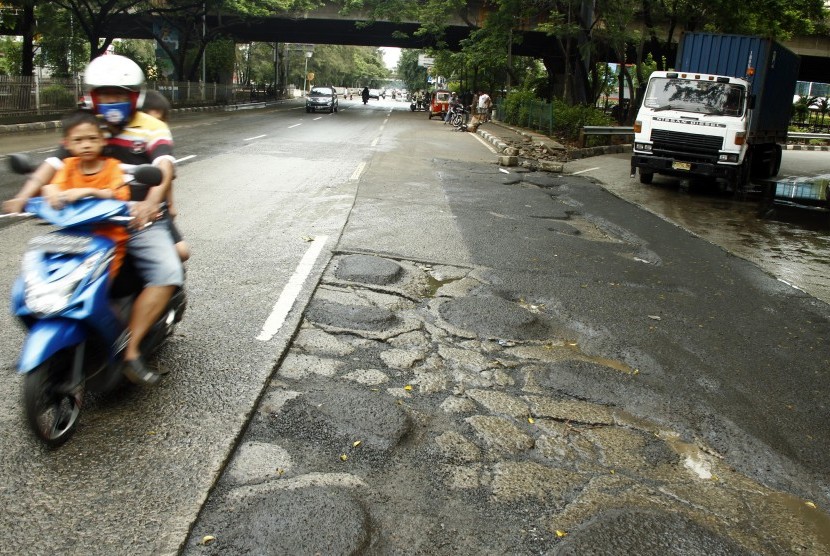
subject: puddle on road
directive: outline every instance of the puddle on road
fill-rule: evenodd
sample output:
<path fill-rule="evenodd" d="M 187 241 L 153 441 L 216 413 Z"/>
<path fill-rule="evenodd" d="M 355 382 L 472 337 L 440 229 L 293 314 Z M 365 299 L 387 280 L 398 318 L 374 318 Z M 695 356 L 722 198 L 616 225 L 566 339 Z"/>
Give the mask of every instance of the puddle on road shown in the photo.
<path fill-rule="evenodd" d="M 785 507 L 804 524 L 808 524 L 815 534 L 820 543 L 830 552 L 830 515 L 822 511 L 811 502 L 785 493 L 774 493 L 768 496 L 772 501 Z"/>
<path fill-rule="evenodd" d="M 425 291 L 425 296 L 430 298 L 434 298 L 441 287 L 445 285 L 459 280 L 461 278 L 451 278 L 440 280 L 428 273 L 426 273 L 427 284 Z"/>
<path fill-rule="evenodd" d="M 572 359 L 588 362 L 607 367 L 626 374 L 634 375 L 640 372 L 619 360 L 602 357 L 589 355 L 583 352 L 577 343 L 573 342 L 566 342 L 564 346 L 573 356 Z"/>
<path fill-rule="evenodd" d="M 654 185 L 646 188 L 633 180 L 629 183 L 616 184 L 612 189 L 615 193 L 628 200 L 636 203 L 742 258 L 753 262 L 771 274 L 830 304 L 830 274 L 828 270 L 830 258 L 830 215 L 826 212 L 786 207 L 776 207 L 773 218 L 761 219 L 758 215 L 759 207 L 757 201 L 737 202 L 713 192 L 697 194 L 683 192 L 669 185 Z"/>

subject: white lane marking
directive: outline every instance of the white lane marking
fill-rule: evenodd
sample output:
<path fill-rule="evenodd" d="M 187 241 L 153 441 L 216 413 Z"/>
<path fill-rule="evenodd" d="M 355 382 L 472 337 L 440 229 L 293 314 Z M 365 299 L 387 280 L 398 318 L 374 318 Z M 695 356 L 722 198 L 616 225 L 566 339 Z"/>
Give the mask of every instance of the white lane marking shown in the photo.
<path fill-rule="evenodd" d="M 783 283 L 788 286 L 797 290 L 803 293 L 807 293 L 804 290 L 797 286 L 781 278 L 777 278 L 778 281 Z"/>
<path fill-rule="evenodd" d="M 376 137 L 369 146 L 373 147 L 377 146 L 380 140 L 380 137 Z"/>
<path fill-rule="evenodd" d="M 196 157 L 197 155 L 193 154 L 195 155 L 189 155 L 175 160 L 175 163 L 180 163 L 182 162 Z"/>
<path fill-rule="evenodd" d="M 317 236 L 303 257 L 280 295 L 269 316 L 266 320 L 260 333 L 255 339 L 266 342 L 270 340 L 278 333 L 301 291 L 304 284 L 309 275 L 327 240 L 327 236 Z"/>
<path fill-rule="evenodd" d="M 52 149 L 37 151 L 37 154 L 43 154 L 52 152 L 56 150 L 57 149 L 52 148 Z"/>
<path fill-rule="evenodd" d="M 316 120 L 322 119 L 322 116 L 318 117 L 317 117 L 312 120 L 314 121 L 318 121 Z"/>
<path fill-rule="evenodd" d="M 503 173 L 507 174 L 511 173 L 509 171 L 503 168 L 499 168 L 499 171 Z"/>
<path fill-rule="evenodd" d="M 297 123 L 299 124 L 295 124 L 288 127 L 288 129 L 289 129 L 302 125 L 301 123 Z"/>
<path fill-rule="evenodd" d="M 349 181 L 354 181 L 358 180 L 365 169 L 366 167 L 366 162 L 360 162 L 359 164 L 349 179 Z"/>
<path fill-rule="evenodd" d="M 264 135 L 259 135 L 257 136 L 244 139 L 242 140 L 247 141 L 251 141 L 257 139 L 266 137 L 268 135 L 262 134 Z"/>
<path fill-rule="evenodd" d="M 595 170 L 599 169 L 599 167 L 593 167 L 591 168 L 590 168 L 575 172 L 574 172 L 569 175 L 577 175 Z"/>
<path fill-rule="evenodd" d="M 485 146 L 489 150 L 494 154 L 498 154 L 498 151 L 494 149 L 492 145 L 488 142 L 486 141 L 476 133 L 472 133 L 468 135 L 471 135 Z"/>

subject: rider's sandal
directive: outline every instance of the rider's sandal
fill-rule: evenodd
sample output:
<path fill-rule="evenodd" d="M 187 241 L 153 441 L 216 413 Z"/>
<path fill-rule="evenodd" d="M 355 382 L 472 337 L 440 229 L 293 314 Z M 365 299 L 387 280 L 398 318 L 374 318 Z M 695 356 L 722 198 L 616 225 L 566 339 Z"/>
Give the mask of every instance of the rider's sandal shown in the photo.
<path fill-rule="evenodd" d="M 148 369 L 144 364 L 143 360 L 140 357 L 133 360 L 125 360 L 123 366 L 123 372 L 127 379 L 136 384 L 147 385 L 152 385 L 157 383 L 160 379 L 161 375 Z"/>

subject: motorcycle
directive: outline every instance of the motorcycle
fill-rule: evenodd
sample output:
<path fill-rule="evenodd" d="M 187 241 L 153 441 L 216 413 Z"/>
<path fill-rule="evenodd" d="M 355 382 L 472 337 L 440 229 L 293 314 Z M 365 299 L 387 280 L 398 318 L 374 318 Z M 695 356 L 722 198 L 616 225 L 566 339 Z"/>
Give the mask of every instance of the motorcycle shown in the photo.
<path fill-rule="evenodd" d="M 34 434 L 51 449 L 68 441 L 77 427 L 85 391 L 107 392 L 124 383 L 121 355 L 128 339 L 127 323 L 132 304 L 144 286 L 131 268 L 128 254 L 116 279 L 112 281 L 109 269 L 115 247 L 113 240 L 92 233 L 91 228 L 96 223 L 128 224 L 131 220 L 129 202 L 88 198 L 54 210 L 44 198 L 29 199 L 25 211 L 55 226 L 59 230 L 31 239 L 23 258 L 22 271 L 12 288 L 12 311 L 28 330 L 18 364 L 18 372 L 24 375 L 23 397 L 26 419 Z M 185 290 L 178 288 L 160 317 L 142 341 L 141 351 L 149 356 L 157 351 L 182 319 L 186 306 Z M 162 179 L 161 170 L 145 164 L 136 168 L 131 189 L 157 185 Z M 34 167 L 23 155 L 12 155 L 10 159 L 13 172 L 29 173 Z"/>
<path fill-rule="evenodd" d="M 449 109 L 450 116 L 449 117 L 449 123 L 455 128 L 459 130 L 466 131 L 467 126 L 466 121 L 470 112 L 461 104 L 457 103 L 451 105 Z"/>

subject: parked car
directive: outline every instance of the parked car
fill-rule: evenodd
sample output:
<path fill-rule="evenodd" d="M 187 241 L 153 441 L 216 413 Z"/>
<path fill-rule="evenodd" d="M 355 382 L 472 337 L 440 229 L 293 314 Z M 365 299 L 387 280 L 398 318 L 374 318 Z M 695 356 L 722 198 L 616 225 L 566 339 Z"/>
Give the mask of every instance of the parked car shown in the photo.
<path fill-rule="evenodd" d="M 338 111 L 338 99 L 334 87 L 313 87 L 306 98 L 306 113 L 315 112 L 318 110 L 325 110 L 331 113 Z"/>

